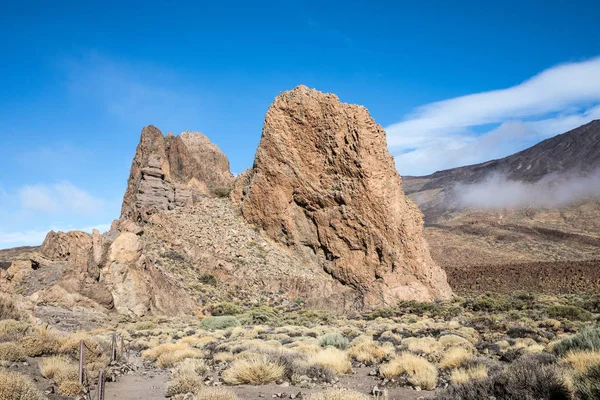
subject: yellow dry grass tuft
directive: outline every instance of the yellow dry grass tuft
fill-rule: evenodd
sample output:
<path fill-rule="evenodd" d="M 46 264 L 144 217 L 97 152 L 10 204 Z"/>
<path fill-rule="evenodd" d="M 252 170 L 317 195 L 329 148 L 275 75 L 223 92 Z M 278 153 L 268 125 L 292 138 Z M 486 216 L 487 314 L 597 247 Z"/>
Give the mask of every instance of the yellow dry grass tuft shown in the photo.
<path fill-rule="evenodd" d="M 582 351 L 572 351 L 566 354 L 563 358 L 564 362 L 570 365 L 573 369 L 579 373 L 586 373 L 590 368 L 595 366 L 600 365 L 600 351 L 593 351 L 586 350 Z"/>
<path fill-rule="evenodd" d="M 472 352 L 462 347 L 453 347 L 444 353 L 441 359 L 439 364 L 441 368 L 456 368 L 460 366 L 464 362 L 472 358 Z"/>
<path fill-rule="evenodd" d="M 0 320 L 0 341 L 10 341 L 15 340 L 23 336 L 30 327 L 28 323 L 11 319 L 6 319 L 4 320 Z"/>
<path fill-rule="evenodd" d="M 13 372 L 9 372 L 4 370 L 0 370 L 0 399 L 5 400 L 44 400 L 45 398 L 41 392 L 36 387 L 29 377 Z"/>
<path fill-rule="evenodd" d="M 406 374 L 410 383 L 423 389 L 431 390 L 435 388 L 437 384 L 437 379 L 438 375 L 437 368 L 426 359 L 407 352 L 405 352 L 392 360 L 388 363 L 380 366 L 380 374 L 385 378 L 389 379 Z"/>
<path fill-rule="evenodd" d="M 347 352 L 338 349 L 329 347 L 309 356 L 308 361 L 311 364 L 318 364 L 328 369 L 337 374 L 346 374 L 351 372 L 351 362 Z"/>
<path fill-rule="evenodd" d="M 208 387 L 202 389 L 195 394 L 195 400 L 238 400 L 237 395 L 228 389 L 212 387 Z"/>
<path fill-rule="evenodd" d="M 39 368 L 42 376 L 48 379 L 53 379 L 57 372 L 64 369 L 69 368 L 69 365 L 74 365 L 75 363 L 70 361 L 67 357 L 63 356 L 53 356 L 44 358 L 39 362 Z"/>
<path fill-rule="evenodd" d="M 270 360 L 266 356 L 258 354 L 251 358 L 244 358 L 238 359 L 232 363 L 231 367 L 223 372 L 222 377 L 225 382 L 234 385 L 243 384 L 260 385 L 273 382 L 283 377 L 284 373 L 284 367 L 280 364 Z"/>
<path fill-rule="evenodd" d="M 487 378 L 488 374 L 488 370 L 487 366 L 483 365 L 479 365 L 473 367 L 463 368 L 459 368 L 452 370 L 451 375 L 451 380 L 453 384 L 459 384 L 474 380 L 481 380 Z"/>
<path fill-rule="evenodd" d="M 160 368 L 171 368 L 177 363 L 183 360 L 188 359 L 197 359 L 202 358 L 206 355 L 202 351 L 188 347 L 188 348 L 181 349 L 170 352 L 166 352 L 160 355 L 160 356 L 156 361 L 156 365 Z"/>
<path fill-rule="evenodd" d="M 441 350 L 441 346 L 435 338 L 431 337 L 415 338 L 417 337 L 411 337 L 404 340 L 402 344 L 402 348 L 409 351 L 416 353 L 421 353 L 429 355 L 439 352 Z"/>
<path fill-rule="evenodd" d="M 162 354 L 176 351 L 188 349 L 190 347 L 184 343 L 164 343 L 151 348 L 144 351 L 141 354 L 144 359 L 150 361 L 156 361 Z"/>
<path fill-rule="evenodd" d="M 365 395 L 355 391 L 346 389 L 337 388 L 333 388 L 325 391 L 325 392 L 309 395 L 306 400 L 369 400 L 369 397 Z"/>
<path fill-rule="evenodd" d="M 363 363 L 372 364 L 394 352 L 393 344 L 392 346 L 389 342 L 382 346 L 371 338 L 360 340 L 357 337 L 351 344 L 348 354 L 356 360 Z"/>
<path fill-rule="evenodd" d="M 23 348 L 19 345 L 13 342 L 8 342 L 4 343 L 0 343 L 0 360 L 5 361 L 16 362 L 25 360 L 25 352 Z"/>
<path fill-rule="evenodd" d="M 76 380 L 74 381 L 65 381 L 61 382 L 58 386 L 58 391 L 61 395 L 70 397 L 74 397 L 79 395 L 84 392 L 84 387 Z"/>

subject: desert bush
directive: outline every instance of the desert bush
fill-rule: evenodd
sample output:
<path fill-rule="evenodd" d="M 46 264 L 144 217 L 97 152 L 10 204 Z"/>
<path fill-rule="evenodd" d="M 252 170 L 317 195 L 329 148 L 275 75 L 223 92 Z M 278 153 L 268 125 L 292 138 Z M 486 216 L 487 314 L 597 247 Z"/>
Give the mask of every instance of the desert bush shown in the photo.
<path fill-rule="evenodd" d="M 150 321 L 140 321 L 136 323 L 133 328 L 135 330 L 148 330 L 153 329 L 157 326 L 156 325 L 154 322 Z"/>
<path fill-rule="evenodd" d="M 66 364 L 60 369 L 55 372 L 53 378 L 55 382 L 59 385 L 64 382 L 73 381 L 78 381 L 79 377 L 79 370 L 78 365 L 74 364 Z"/>
<path fill-rule="evenodd" d="M 213 193 L 218 197 L 225 198 L 229 197 L 230 193 L 231 193 L 232 189 L 231 187 L 218 187 L 213 190 Z"/>
<path fill-rule="evenodd" d="M 436 367 L 424 358 L 407 352 L 404 352 L 386 364 L 382 365 L 379 370 L 380 374 L 385 378 L 389 379 L 401 376 L 406 375 L 410 384 L 417 386 L 423 389 L 430 390 L 436 388 L 438 373 Z"/>
<path fill-rule="evenodd" d="M 455 384 L 459 384 L 473 380 L 482 380 L 488 378 L 488 370 L 487 366 L 481 364 L 476 366 L 464 368 L 459 368 L 452 370 L 450 377 L 451 381 Z"/>
<path fill-rule="evenodd" d="M 198 279 L 200 283 L 212 286 L 216 286 L 217 284 L 217 280 L 215 276 L 211 274 L 203 274 L 199 276 Z"/>
<path fill-rule="evenodd" d="M 546 311 L 550 318 L 561 318 L 572 321 L 589 321 L 593 319 L 593 314 L 583 308 L 571 305 L 556 305 L 554 306 L 550 306 Z"/>
<path fill-rule="evenodd" d="M 34 357 L 46 355 L 53 355 L 58 353 L 59 347 L 59 342 L 56 336 L 43 329 L 39 329 L 24 337 L 19 342 L 27 356 Z"/>
<path fill-rule="evenodd" d="M 402 349 L 410 351 L 416 353 L 421 353 L 429 355 L 439 352 L 442 349 L 439 343 L 434 337 L 425 337 L 419 338 L 415 337 L 411 337 L 406 339 L 402 342 Z"/>
<path fill-rule="evenodd" d="M 0 320 L 0 342 L 11 341 L 16 340 L 22 337 L 30 327 L 28 323 L 11 319 L 6 319 L 4 320 Z"/>
<path fill-rule="evenodd" d="M 35 385 L 29 377 L 14 372 L 10 372 L 0 369 L 0 399 L 5 400 L 44 400 L 45 396 L 37 389 Z"/>
<path fill-rule="evenodd" d="M 321 393 L 313 394 L 308 396 L 306 400 L 369 400 L 369 397 L 356 391 L 347 389 L 339 388 L 331 388 Z"/>
<path fill-rule="evenodd" d="M 72 381 L 65 381 L 61 382 L 58 386 L 58 392 L 63 396 L 74 397 L 84 392 L 84 387 L 76 380 Z"/>
<path fill-rule="evenodd" d="M 13 342 L 6 342 L 4 343 L 0 343 L 0 360 L 5 361 L 16 362 L 25 360 L 25 353 L 22 347 L 17 344 Z"/>
<path fill-rule="evenodd" d="M 222 316 L 229 315 L 227 316 L 242 314 L 244 311 L 243 307 L 233 303 L 229 302 L 222 302 L 212 307 L 211 314 L 214 316 Z"/>
<path fill-rule="evenodd" d="M 420 302 L 411 300 L 409 301 L 401 301 L 397 307 L 397 312 L 401 314 L 414 314 L 419 316 L 423 316 L 427 315 L 434 318 L 441 317 L 448 319 L 459 315 L 463 310 L 457 305 L 445 302 Z"/>
<path fill-rule="evenodd" d="M 251 309 L 245 314 L 240 317 L 241 320 L 244 325 L 277 325 L 281 322 L 280 317 L 279 311 L 271 307 L 265 306 L 259 306 Z"/>
<path fill-rule="evenodd" d="M 225 382 L 234 385 L 243 384 L 260 385 L 274 382 L 282 378 L 284 374 L 284 368 L 281 364 L 274 362 L 264 355 L 255 354 L 253 357 L 235 360 L 228 369 L 223 372 L 222 377 Z"/>
<path fill-rule="evenodd" d="M 308 362 L 312 364 L 316 364 L 328 369 L 337 374 L 345 374 L 351 372 L 351 363 L 347 353 L 341 350 L 332 347 L 328 347 L 309 356 Z"/>
<path fill-rule="evenodd" d="M 203 319 L 200 324 L 201 328 L 212 331 L 217 330 L 221 330 L 241 325 L 238 319 L 232 316 L 215 316 L 213 317 L 208 317 Z"/>
<path fill-rule="evenodd" d="M 281 323 L 287 325 L 302 326 L 309 327 L 318 324 L 324 325 L 328 324 L 332 322 L 334 318 L 328 311 L 322 310 L 298 310 L 300 311 L 286 312 L 281 318 Z"/>
<path fill-rule="evenodd" d="M 53 379 L 57 372 L 61 370 L 69 368 L 69 365 L 74 364 L 74 362 L 71 362 L 67 357 L 63 356 L 44 357 L 39 363 L 39 368 L 42 376 L 48 379 Z"/>
<path fill-rule="evenodd" d="M 568 352 L 564 357 L 563 360 L 571 366 L 575 370 L 580 373 L 584 373 L 592 367 L 600 364 L 600 352 L 596 351 L 580 350 Z"/>
<path fill-rule="evenodd" d="M 364 336 L 354 339 L 349 350 L 349 355 L 357 361 L 368 364 L 372 364 L 379 361 L 384 357 L 394 352 L 394 347 L 388 343 L 384 346 L 377 343 L 370 337 L 364 339 Z"/>
<path fill-rule="evenodd" d="M 373 320 L 377 318 L 390 318 L 395 315 L 394 314 L 394 310 L 389 308 L 383 308 L 379 309 L 376 309 L 370 312 L 370 313 L 364 316 L 368 320 Z"/>
<path fill-rule="evenodd" d="M 206 387 L 195 393 L 195 400 L 238 400 L 237 395 L 228 389 L 213 387 Z"/>
<path fill-rule="evenodd" d="M 435 400 L 478 400 L 492 398 L 503 400 L 572 400 L 572 394 L 567 383 L 555 365 L 541 364 L 534 359 L 524 358 L 516 361 L 499 373 L 491 376 L 486 379 L 480 379 L 470 380 L 463 383 L 450 386 L 447 390 L 440 392 L 435 396 Z"/>
<path fill-rule="evenodd" d="M 596 400 L 600 399 L 600 364 L 596 364 L 583 373 L 577 374 L 574 379 L 574 386 L 577 399 L 582 400 Z"/>
<path fill-rule="evenodd" d="M 196 372 L 195 364 L 191 363 L 181 363 L 172 373 L 171 378 L 167 385 L 167 395 L 169 398 L 178 394 L 183 394 L 199 392 L 204 387 L 202 381 L 202 376 Z"/>
<path fill-rule="evenodd" d="M 79 357 L 81 339 L 84 341 L 84 359 L 88 362 L 98 362 L 107 361 L 107 354 L 110 352 L 108 343 L 103 342 L 85 332 L 80 332 L 57 337 L 59 345 L 58 351 L 75 359 Z"/>
<path fill-rule="evenodd" d="M 19 310 L 10 297 L 6 295 L 0 295 L 0 320 L 8 319 L 17 320 L 21 320 L 25 317 L 23 312 Z"/>
<path fill-rule="evenodd" d="M 568 337 L 555 344 L 552 349 L 555 354 L 559 356 L 562 356 L 571 351 L 579 350 L 600 351 L 600 325 L 595 325 L 597 326 L 584 328 L 576 334 Z"/>
<path fill-rule="evenodd" d="M 347 348 L 349 344 L 348 339 L 344 337 L 341 333 L 337 332 L 331 333 L 326 334 L 321 337 L 319 342 L 320 346 L 324 347 L 331 346 L 343 350 Z"/>
<path fill-rule="evenodd" d="M 188 347 L 182 349 L 166 352 L 160 355 L 156 361 L 156 365 L 160 368 L 164 369 L 173 367 L 175 364 L 187 359 L 198 359 L 203 357 L 204 353 L 199 350 Z"/>
<path fill-rule="evenodd" d="M 473 357 L 472 351 L 466 349 L 462 347 L 453 347 L 446 351 L 443 355 L 439 363 L 441 368 L 457 368 L 465 362 Z"/>

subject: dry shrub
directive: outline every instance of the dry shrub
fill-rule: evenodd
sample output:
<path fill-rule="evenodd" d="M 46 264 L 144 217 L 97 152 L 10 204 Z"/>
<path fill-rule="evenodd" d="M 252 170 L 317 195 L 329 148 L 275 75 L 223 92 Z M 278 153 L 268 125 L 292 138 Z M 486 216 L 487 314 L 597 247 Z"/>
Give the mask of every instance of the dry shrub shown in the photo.
<path fill-rule="evenodd" d="M 14 303 L 10 296 L 4 294 L 0 294 L 0 320 L 10 319 L 15 320 L 21 320 L 25 317 L 23 312 L 19 310 L 17 306 Z"/>
<path fill-rule="evenodd" d="M 25 360 L 25 353 L 23 348 L 17 344 L 12 342 L 8 342 L 4 343 L 0 343 L 0 360 L 5 361 L 16 362 Z"/>
<path fill-rule="evenodd" d="M 57 337 L 44 329 L 39 329 L 22 338 L 19 343 L 23 348 L 27 356 L 34 357 L 57 354 L 59 349 L 59 342 Z"/>
<path fill-rule="evenodd" d="M 161 355 L 166 353 L 188 349 L 190 347 L 184 343 L 165 343 L 144 351 L 141 354 L 144 359 L 153 362 L 157 360 Z"/>
<path fill-rule="evenodd" d="M 65 381 L 61 382 L 58 386 L 58 391 L 61 395 L 70 397 L 74 397 L 84 392 L 84 387 L 76 380 L 70 381 Z"/>
<path fill-rule="evenodd" d="M 223 372 L 222 377 L 225 382 L 234 385 L 243 384 L 260 385 L 270 383 L 278 380 L 282 378 L 285 371 L 284 366 L 271 360 L 267 356 L 258 354 L 253 357 L 237 359 L 232 363 L 231 367 Z"/>
<path fill-rule="evenodd" d="M 73 381 L 78 381 L 79 377 L 79 369 L 78 365 L 74 364 L 66 364 L 59 370 L 55 372 L 53 377 L 55 382 L 59 385 L 64 382 Z"/>
<path fill-rule="evenodd" d="M 5 400 L 44 400 L 45 398 L 41 392 L 36 387 L 29 377 L 13 372 L 0 369 L 0 399 Z"/>
<path fill-rule="evenodd" d="M 213 357 L 214 362 L 232 362 L 234 359 L 233 353 L 229 352 L 218 352 L 220 353 L 216 353 Z"/>
<path fill-rule="evenodd" d="M 182 362 L 177 368 L 173 370 L 170 380 L 167 387 L 167 392 L 168 398 L 178 394 L 194 393 L 198 391 L 203 387 L 202 376 L 195 371 L 195 366 L 189 363 L 184 364 Z"/>
<path fill-rule="evenodd" d="M 471 349 L 473 348 L 472 344 L 468 340 L 463 337 L 456 335 L 452 334 L 448 334 L 440 337 L 438 341 L 442 348 L 446 349 L 454 347 L 463 347 L 467 349 Z"/>
<path fill-rule="evenodd" d="M 402 349 L 410 351 L 416 353 L 421 353 L 429 355 L 439 352 L 442 349 L 439 343 L 434 337 L 425 337 L 421 338 L 411 337 L 404 340 L 402 344 Z"/>
<path fill-rule="evenodd" d="M 195 400 L 238 400 L 237 395 L 230 390 L 222 388 L 212 387 L 208 387 L 202 389 L 195 394 Z"/>
<path fill-rule="evenodd" d="M 438 375 L 436 367 L 424 358 L 405 352 L 392 360 L 388 363 L 380 366 L 380 374 L 385 378 L 389 379 L 403 375 L 407 375 L 408 382 L 423 389 L 431 390 L 435 388 L 437 384 L 437 379 Z"/>
<path fill-rule="evenodd" d="M 205 355 L 202 351 L 188 347 L 188 348 L 173 351 L 164 353 L 157 359 L 156 364 L 159 368 L 171 368 L 177 363 L 183 360 L 191 358 L 201 358 Z"/>
<path fill-rule="evenodd" d="M 11 341 L 16 340 L 22 337 L 30 327 L 28 323 L 11 319 L 6 319 L 4 320 L 0 320 L 0 342 Z"/>
<path fill-rule="evenodd" d="M 78 332 L 76 333 L 58 337 L 59 345 L 59 352 L 70 356 L 74 358 L 79 358 L 80 346 L 81 339 L 84 341 L 84 359 L 89 363 L 106 361 L 109 351 L 108 344 L 104 344 L 99 339 L 89 336 L 89 334 L 85 332 Z"/>
<path fill-rule="evenodd" d="M 186 359 L 181 362 L 177 364 L 177 369 L 182 370 L 186 370 L 191 373 L 192 372 L 198 375 L 203 376 L 207 369 L 207 366 L 204 360 L 196 359 Z"/>
<path fill-rule="evenodd" d="M 441 368 L 454 368 L 458 367 L 466 361 L 472 358 L 473 356 L 471 351 L 466 349 L 463 347 L 453 347 L 444 353 L 439 363 Z"/>
<path fill-rule="evenodd" d="M 360 362 L 368 364 L 372 364 L 395 351 L 392 344 L 380 345 L 371 338 L 360 340 L 357 338 L 352 343 L 348 352 L 351 357 Z"/>
<path fill-rule="evenodd" d="M 580 350 L 578 351 L 572 351 L 566 354 L 563 358 L 563 360 L 579 373 L 586 373 L 591 367 L 600 365 L 600 352 L 596 351 Z"/>
<path fill-rule="evenodd" d="M 351 363 L 348 354 L 341 350 L 335 348 L 329 347 L 309 356 L 308 362 L 311 364 L 316 364 L 326 368 L 332 371 L 336 374 L 345 374 L 351 372 Z"/>
<path fill-rule="evenodd" d="M 42 376 L 48 379 L 53 379 L 56 373 L 61 370 L 68 369 L 70 365 L 74 365 L 75 363 L 70 361 L 67 357 L 63 356 L 53 356 L 44 358 L 39 362 L 39 368 Z"/>
<path fill-rule="evenodd" d="M 464 368 L 459 368 L 452 370 L 451 375 L 451 381 L 455 384 L 459 384 L 473 380 L 480 380 L 484 379 L 488 377 L 488 367 L 484 365 L 478 365 L 470 367 Z"/>
<path fill-rule="evenodd" d="M 307 398 L 307 400 L 369 400 L 368 396 L 352 390 L 340 388 L 331 388 L 324 392 L 310 395 Z"/>

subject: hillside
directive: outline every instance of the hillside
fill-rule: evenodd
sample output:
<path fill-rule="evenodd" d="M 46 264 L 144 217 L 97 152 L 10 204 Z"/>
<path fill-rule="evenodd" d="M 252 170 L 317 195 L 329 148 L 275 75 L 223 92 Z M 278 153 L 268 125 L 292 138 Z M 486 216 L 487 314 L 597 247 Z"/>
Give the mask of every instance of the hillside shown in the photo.
<path fill-rule="evenodd" d="M 447 271 L 452 288 L 459 291 L 513 290 L 517 287 L 538 291 L 568 291 L 571 287 L 594 287 L 591 281 L 597 272 L 597 262 L 600 258 L 600 198 L 593 194 L 599 192 L 598 181 L 592 178 L 600 166 L 600 121 L 593 121 L 585 125 L 549 139 L 511 156 L 479 164 L 442 171 L 423 177 L 403 177 L 404 189 L 410 198 L 417 203 L 425 217 L 425 235 L 430 245 L 433 258 Z M 537 276 L 545 275 L 553 277 L 546 280 L 518 278 L 519 284 L 507 283 L 506 270 L 513 270 L 534 268 Z M 514 195 L 523 197 L 522 201 L 509 202 L 503 207 L 494 207 L 498 197 Z M 561 202 L 545 202 L 550 195 L 562 192 L 572 196 Z M 487 192 L 487 196 L 475 203 L 468 197 Z"/>

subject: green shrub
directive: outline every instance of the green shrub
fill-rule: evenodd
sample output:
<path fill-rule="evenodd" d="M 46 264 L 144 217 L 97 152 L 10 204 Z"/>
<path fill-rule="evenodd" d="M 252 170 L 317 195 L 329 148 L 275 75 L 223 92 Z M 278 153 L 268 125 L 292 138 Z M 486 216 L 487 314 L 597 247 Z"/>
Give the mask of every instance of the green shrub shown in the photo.
<path fill-rule="evenodd" d="M 558 356 L 562 356 L 571 351 L 579 350 L 600 351 L 600 325 L 595 325 L 597 326 L 584 328 L 576 334 L 566 338 L 554 345 L 553 350 Z"/>
<path fill-rule="evenodd" d="M 390 318 L 394 316 L 394 312 L 392 309 L 386 308 L 382 308 L 380 309 L 376 309 L 372 311 L 364 317 L 368 320 L 373 320 L 377 318 Z"/>
<path fill-rule="evenodd" d="M 341 333 L 336 332 L 334 333 L 330 333 L 323 335 L 320 339 L 320 346 L 325 347 L 330 346 L 335 347 L 341 350 L 345 350 L 348 347 L 349 343 L 348 339 L 344 337 Z"/>
<path fill-rule="evenodd" d="M 148 330 L 153 329 L 157 326 L 156 325 L 154 322 L 148 321 L 140 321 L 135 324 L 133 328 L 135 330 Z"/>
<path fill-rule="evenodd" d="M 232 327 L 239 326 L 240 322 L 236 318 L 232 316 L 214 316 L 212 317 L 207 317 L 201 321 L 200 325 L 203 329 L 210 330 L 219 330 L 226 329 Z"/>
<path fill-rule="evenodd" d="M 221 302 L 212 308 L 211 312 L 213 316 L 237 315 L 243 313 L 244 309 L 240 306 L 236 304 L 229 302 Z"/>
<path fill-rule="evenodd" d="M 280 316 L 279 311 L 271 307 L 265 306 L 259 306 L 254 308 L 253 308 L 248 312 L 241 317 L 243 325 L 276 325 L 280 324 Z"/>
<path fill-rule="evenodd" d="M 198 277 L 200 283 L 212 286 L 216 286 L 217 284 L 217 280 L 215 276 L 211 274 L 203 274 Z"/>
<path fill-rule="evenodd" d="M 593 319 L 593 315 L 588 311 L 580 307 L 575 306 L 571 305 L 557 305 L 548 307 L 547 313 L 550 318 L 563 318 L 572 321 L 589 321 Z"/>
<path fill-rule="evenodd" d="M 220 187 L 213 190 L 213 193 L 218 197 L 224 198 L 229 197 L 230 194 L 232 190 L 232 188 L 228 187 Z"/>
<path fill-rule="evenodd" d="M 578 399 L 583 400 L 596 400 L 600 399 L 600 365 L 595 365 L 588 369 L 586 373 L 576 375 L 574 381 L 574 386 L 576 394 Z"/>

